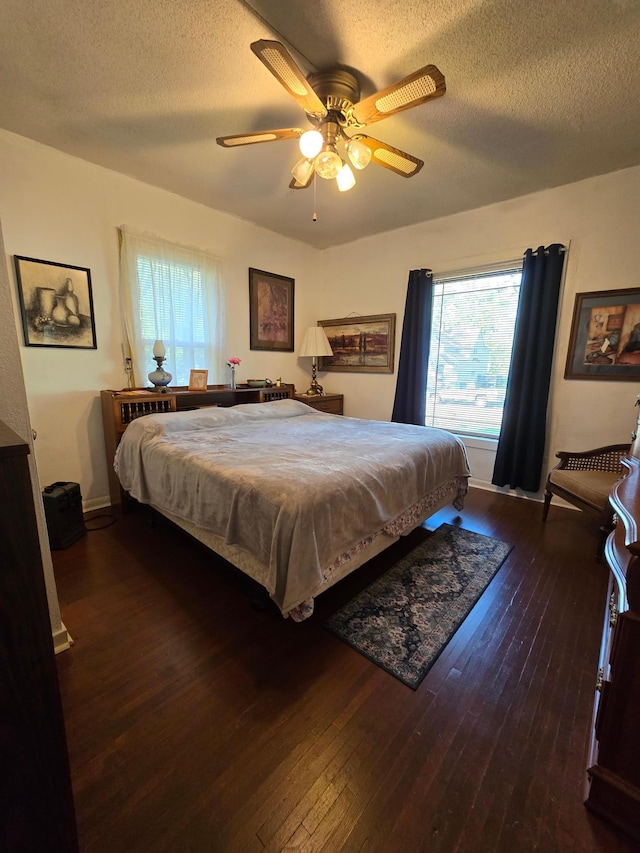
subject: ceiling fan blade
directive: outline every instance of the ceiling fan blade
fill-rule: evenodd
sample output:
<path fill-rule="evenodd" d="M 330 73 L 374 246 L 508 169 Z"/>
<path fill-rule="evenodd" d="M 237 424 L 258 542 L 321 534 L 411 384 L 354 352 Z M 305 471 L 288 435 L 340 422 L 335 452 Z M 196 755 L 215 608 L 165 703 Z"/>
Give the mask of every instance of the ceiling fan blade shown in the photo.
<path fill-rule="evenodd" d="M 263 39 L 253 42 L 250 46 L 252 50 L 285 89 L 306 112 L 321 118 L 327 114 L 326 108 L 307 80 L 302 72 L 284 46 L 276 41 Z"/>
<path fill-rule="evenodd" d="M 289 185 L 289 189 L 294 189 L 296 190 L 308 188 L 313 182 L 315 175 L 315 171 L 312 171 L 306 183 L 299 183 L 295 177 L 292 178 Z"/>
<path fill-rule="evenodd" d="M 404 177 L 411 177 L 419 172 L 423 166 L 424 162 L 400 150 L 380 141 L 364 135 L 358 135 L 356 138 L 370 149 L 372 156 L 372 161 Z"/>
<path fill-rule="evenodd" d="M 446 88 L 445 79 L 441 72 L 433 65 L 427 65 L 400 81 L 380 91 L 357 103 L 353 109 L 353 115 L 359 124 L 366 125 L 385 118 L 396 113 L 416 106 L 434 98 L 444 95 Z"/>
<path fill-rule="evenodd" d="M 227 148 L 258 143 L 276 141 L 285 139 L 298 138 L 305 132 L 301 129 L 297 128 L 286 128 L 272 130 L 226 136 L 216 138 L 217 144 Z"/>

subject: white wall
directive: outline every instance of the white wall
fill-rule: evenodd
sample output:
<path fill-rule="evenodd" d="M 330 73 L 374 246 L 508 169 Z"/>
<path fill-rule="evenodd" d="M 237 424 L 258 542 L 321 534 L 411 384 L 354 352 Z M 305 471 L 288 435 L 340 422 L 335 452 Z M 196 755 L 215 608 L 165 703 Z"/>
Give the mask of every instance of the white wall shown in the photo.
<path fill-rule="evenodd" d="M 77 159 L 18 136 L 0 130 L 0 213 L 3 223 L 14 311 L 31 420 L 38 433 L 36 452 L 42 486 L 57 480 L 79 482 L 86 509 L 108 502 L 108 487 L 99 396 L 100 389 L 126 387 L 126 376 L 122 367 L 118 274 L 117 225 L 126 224 L 179 243 L 200 247 L 223 259 L 227 292 L 228 352 L 243 359 L 237 379 L 279 377 L 302 388 L 308 385 L 309 365 L 292 353 L 268 353 L 249 350 L 248 267 L 253 267 L 295 278 L 295 343 L 298 348 L 307 325 L 316 323 L 317 315 L 314 300 L 321 277 L 321 252 L 230 216 Z M 27 347 L 23 343 L 13 263 L 14 254 L 86 267 L 91 271 L 98 350 Z"/>
<path fill-rule="evenodd" d="M 640 383 L 621 381 L 565 380 L 563 375 L 576 293 L 640 286 L 640 166 L 461 214 L 379 235 L 325 251 L 326 263 L 332 274 L 323 282 L 327 317 L 343 317 L 352 312 L 369 314 L 397 312 L 398 318 L 397 351 L 399 347 L 409 269 L 426 268 L 439 272 L 521 257 L 527 248 L 559 242 L 570 247 L 565 266 L 565 283 L 561 299 L 548 419 L 547 458 L 554 464 L 554 454 L 561 449 L 585 449 L 628 440 L 635 421 L 634 405 Z M 396 376 L 330 373 L 320 377 L 326 389 L 344 392 L 346 414 L 377 419 L 391 418 Z M 494 458 L 494 449 L 479 449 L 483 442 L 470 442 L 470 458 L 475 479 L 490 482 Z"/>
<path fill-rule="evenodd" d="M 68 647 L 69 641 L 66 629 L 61 619 L 41 492 L 38 480 L 37 466 L 33 451 L 32 431 L 28 412 L 26 392 L 20 360 L 17 331 L 13 321 L 9 278 L 5 264 L 0 262 L 0 358 L 2 385 L 2 393 L 0 397 L 0 418 L 31 447 L 28 460 L 34 500 L 34 504 L 48 605 L 54 643 L 56 652 Z M 0 227 L 0 255 L 4 254 L 2 229 Z"/>

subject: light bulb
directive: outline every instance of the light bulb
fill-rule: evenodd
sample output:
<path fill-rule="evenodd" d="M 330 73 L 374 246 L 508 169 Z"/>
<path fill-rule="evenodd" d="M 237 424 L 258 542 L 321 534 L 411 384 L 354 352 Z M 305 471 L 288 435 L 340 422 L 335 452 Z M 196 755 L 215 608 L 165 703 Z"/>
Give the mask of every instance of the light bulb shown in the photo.
<path fill-rule="evenodd" d="M 369 163 L 372 157 L 372 153 L 369 147 L 356 138 L 352 138 L 346 144 L 346 150 L 350 161 L 355 168 L 359 170 L 364 169 Z"/>
<path fill-rule="evenodd" d="M 321 178 L 328 179 L 336 178 L 343 164 L 342 160 L 335 149 L 335 146 L 325 145 L 324 148 L 316 158 L 315 163 L 315 168 L 316 172 Z"/>
<path fill-rule="evenodd" d="M 355 185 L 355 178 L 351 169 L 348 164 L 344 163 L 336 178 L 338 189 L 342 192 L 348 191 L 350 189 Z"/>
<path fill-rule="evenodd" d="M 298 185 L 306 186 L 313 172 L 314 166 L 313 160 L 310 160 L 306 158 L 303 158 L 297 162 L 293 168 L 291 173 Z"/>
<path fill-rule="evenodd" d="M 320 151 L 324 141 L 321 133 L 316 130 L 311 130 L 302 134 L 299 139 L 299 149 L 306 159 L 314 159 Z"/>

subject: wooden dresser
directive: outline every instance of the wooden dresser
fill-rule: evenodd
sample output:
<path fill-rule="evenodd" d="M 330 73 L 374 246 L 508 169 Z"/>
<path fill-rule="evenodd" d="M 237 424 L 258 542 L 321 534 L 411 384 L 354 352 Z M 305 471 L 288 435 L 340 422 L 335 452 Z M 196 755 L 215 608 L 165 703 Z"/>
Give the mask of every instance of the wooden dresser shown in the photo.
<path fill-rule="evenodd" d="M 640 451 L 637 438 L 630 457 L 622 462 L 629 473 L 613 487 L 610 500 L 616 514 L 616 526 L 606 542 L 605 555 L 610 573 L 606 613 L 601 646 L 594 712 L 594 723 L 589 755 L 586 806 L 599 816 L 611 822 L 640 842 L 640 523 L 640 459 L 636 458 Z"/>
<path fill-rule="evenodd" d="M 61 699 L 59 688 L 28 459 L 29 446 L 0 421 L 0 851 L 46 851 L 50 853 L 74 853 L 78 848 L 73 798 Z"/>
<path fill-rule="evenodd" d="M 213 406 L 227 407 L 244 403 L 261 403 L 276 400 L 293 398 L 295 389 L 293 385 L 285 385 L 260 388 L 251 388 L 241 385 L 234 389 L 224 386 L 208 386 L 206 390 L 191 391 L 185 387 L 173 387 L 165 392 L 145 389 L 105 390 L 101 391 L 101 398 L 105 444 L 111 504 L 115 506 L 122 504 L 125 498 L 113 467 L 113 461 L 116 449 L 128 424 L 137 418 L 149 414 L 159 414 L 169 412 L 184 411 Z"/>

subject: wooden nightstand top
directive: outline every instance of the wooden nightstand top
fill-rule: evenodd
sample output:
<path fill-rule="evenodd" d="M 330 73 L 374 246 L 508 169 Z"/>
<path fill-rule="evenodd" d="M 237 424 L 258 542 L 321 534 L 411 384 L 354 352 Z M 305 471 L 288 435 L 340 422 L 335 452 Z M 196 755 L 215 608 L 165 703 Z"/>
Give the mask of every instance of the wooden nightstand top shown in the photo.
<path fill-rule="evenodd" d="M 343 406 L 344 396 L 341 394 L 335 394 L 313 395 L 308 396 L 304 394 L 296 394 L 295 399 L 308 405 L 318 410 L 334 414 L 343 415 Z"/>

